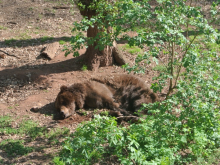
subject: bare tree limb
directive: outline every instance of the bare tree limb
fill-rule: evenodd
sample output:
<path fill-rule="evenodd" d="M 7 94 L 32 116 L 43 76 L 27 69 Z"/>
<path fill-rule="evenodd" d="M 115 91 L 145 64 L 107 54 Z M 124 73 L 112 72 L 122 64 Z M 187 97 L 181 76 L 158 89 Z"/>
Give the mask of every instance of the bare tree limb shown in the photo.
<path fill-rule="evenodd" d="M 2 50 L 0 50 L 0 51 L 9 56 L 14 57 L 20 59 L 20 58 L 14 55 L 12 55 Z"/>

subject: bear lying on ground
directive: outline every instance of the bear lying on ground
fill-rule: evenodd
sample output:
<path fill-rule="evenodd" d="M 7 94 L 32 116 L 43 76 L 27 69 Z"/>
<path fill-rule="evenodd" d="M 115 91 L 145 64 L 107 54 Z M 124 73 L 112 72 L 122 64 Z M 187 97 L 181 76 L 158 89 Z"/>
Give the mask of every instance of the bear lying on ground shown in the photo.
<path fill-rule="evenodd" d="M 68 87 L 66 86 L 61 86 L 60 91 L 56 99 L 55 104 L 56 108 L 58 109 L 60 113 L 63 118 L 66 118 L 73 114 L 74 114 L 76 109 L 81 109 L 85 107 L 94 108 L 106 108 L 110 109 L 115 110 L 119 107 L 119 104 L 114 102 L 113 95 L 113 93 L 108 89 L 106 85 L 100 83 L 95 81 L 87 81 L 83 83 L 77 83 L 72 85 Z"/>
<path fill-rule="evenodd" d="M 142 103 L 152 103 L 158 100 L 157 95 L 150 90 L 145 83 L 145 82 L 135 76 L 124 74 L 116 74 L 118 75 L 107 76 L 105 77 L 93 78 L 88 81 L 74 84 L 68 87 L 66 86 L 61 86 L 60 91 L 55 101 L 55 105 L 59 112 L 62 118 L 66 118 L 74 114 L 76 109 L 81 109 L 85 107 L 92 108 L 106 108 L 112 110 L 112 113 L 117 112 L 117 117 L 122 115 L 128 116 L 132 115 L 140 109 Z"/>
<path fill-rule="evenodd" d="M 115 100 L 118 100 L 121 104 L 121 108 L 125 110 L 133 113 L 138 111 L 141 107 L 143 103 L 153 103 L 157 101 L 159 101 L 157 96 L 147 85 L 143 80 L 135 76 L 126 74 L 118 74 L 110 76 L 106 77 L 94 78 L 91 80 L 96 81 L 105 84 L 112 90 L 110 91 L 114 91 L 113 95 L 114 95 Z"/>

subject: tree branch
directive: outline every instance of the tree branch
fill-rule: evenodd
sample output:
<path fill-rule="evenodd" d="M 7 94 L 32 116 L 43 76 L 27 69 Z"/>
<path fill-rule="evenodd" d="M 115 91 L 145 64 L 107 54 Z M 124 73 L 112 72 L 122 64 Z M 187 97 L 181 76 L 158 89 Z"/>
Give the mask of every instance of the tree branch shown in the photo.
<path fill-rule="evenodd" d="M 184 53 L 182 58 L 183 60 L 186 55 L 189 49 L 194 41 L 198 35 L 198 32 L 191 41 L 187 48 L 186 49 L 185 53 Z M 173 87 L 173 89 L 176 88 L 177 81 L 179 77 L 179 75 L 183 64 L 181 61 L 181 64 L 178 69 L 177 74 L 175 81 L 175 83 Z"/>
<path fill-rule="evenodd" d="M 2 50 L 0 50 L 0 51 L 9 56 L 14 57 L 20 59 L 20 58 L 14 55 L 9 54 L 6 52 Z"/>

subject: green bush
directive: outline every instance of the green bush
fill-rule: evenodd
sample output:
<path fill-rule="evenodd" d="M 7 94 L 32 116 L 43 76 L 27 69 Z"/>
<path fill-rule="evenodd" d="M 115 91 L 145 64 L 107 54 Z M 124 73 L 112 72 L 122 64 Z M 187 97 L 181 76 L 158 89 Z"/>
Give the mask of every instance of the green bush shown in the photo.
<path fill-rule="evenodd" d="M 132 38 L 125 36 L 130 46 L 138 46 L 142 48 L 147 45 L 149 49 L 142 55 L 138 55 L 135 61 L 137 65 L 130 67 L 126 64 L 124 68 L 131 72 L 144 71 L 144 67 L 138 64 L 145 59 L 147 64 L 154 62 L 159 65 L 163 64 L 162 72 L 153 80 L 157 81 L 150 87 L 155 91 L 161 92 L 163 88 L 168 86 L 168 91 L 165 100 L 152 104 L 144 104 L 143 109 L 148 109 L 151 115 L 146 116 L 141 124 L 132 124 L 126 127 L 118 126 L 114 118 L 96 116 L 94 120 L 79 126 L 75 133 L 64 142 L 62 153 L 53 161 L 57 164 L 91 164 L 97 162 L 103 162 L 112 156 L 116 157 L 118 162 L 122 164 L 161 164 L 165 165 L 180 164 L 184 164 L 195 161 L 202 162 L 217 149 L 220 148 L 220 134 L 219 119 L 220 99 L 219 95 L 220 91 L 220 63 L 219 52 L 213 44 L 218 40 L 218 35 L 203 17 L 199 8 L 186 5 L 186 1 L 182 0 L 158 0 L 158 6 L 150 12 L 148 4 L 143 1 L 135 3 L 128 0 L 124 0 L 120 3 L 116 3 L 117 7 L 121 9 L 115 22 L 111 22 L 111 26 L 115 26 L 116 31 L 115 35 L 119 34 L 120 30 L 124 32 L 136 28 L 138 23 L 147 26 L 137 31 L 138 36 Z M 95 18 L 85 23 L 97 22 L 104 22 Z M 188 33 L 191 27 L 194 32 L 193 35 L 189 37 Z M 127 29 L 122 30 L 124 26 L 119 27 L 119 23 L 127 25 Z M 77 26 L 81 27 L 79 23 Z M 160 64 L 157 62 L 161 60 Z"/>
<path fill-rule="evenodd" d="M 118 160 L 121 164 L 183 164 L 194 161 L 202 161 L 217 148 L 220 147 L 219 120 L 219 99 L 217 96 L 217 91 L 210 89 L 217 86 L 210 82 L 203 84 L 198 84 L 195 78 L 203 78 L 198 76 L 192 75 L 191 84 L 187 85 L 184 81 L 180 82 L 178 86 L 179 91 L 171 97 L 161 103 L 157 103 L 150 105 L 144 105 L 144 108 L 149 108 L 154 115 L 145 117 L 147 118 L 140 124 L 133 124 L 128 127 L 117 126 L 114 118 L 96 116 L 94 120 L 78 127 L 77 131 L 65 141 L 64 148 L 60 155 L 60 161 L 66 164 L 91 164 L 99 161 L 103 161 L 109 156 L 116 156 Z M 207 88 L 210 90 L 203 90 Z M 220 89 L 218 85 L 218 90 Z"/>

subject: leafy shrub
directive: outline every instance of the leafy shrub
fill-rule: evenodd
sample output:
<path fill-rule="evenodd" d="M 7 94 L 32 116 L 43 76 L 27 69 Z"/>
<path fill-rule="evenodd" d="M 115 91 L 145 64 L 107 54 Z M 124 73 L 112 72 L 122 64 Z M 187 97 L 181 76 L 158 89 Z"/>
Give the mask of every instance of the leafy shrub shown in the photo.
<path fill-rule="evenodd" d="M 77 131 L 65 141 L 64 148 L 60 155 L 60 162 L 67 164 L 89 164 L 100 161 L 104 161 L 107 156 L 116 156 L 118 160 L 122 164 L 182 164 L 196 160 L 197 161 L 201 161 L 214 151 L 214 149 L 220 147 L 219 122 L 219 99 L 212 88 L 217 86 L 219 91 L 219 85 L 216 86 L 212 81 L 207 81 L 207 79 L 212 79 L 212 76 L 205 78 L 207 83 L 203 84 L 204 78 L 202 75 L 198 76 L 193 75 L 188 79 L 192 82 L 188 85 L 183 81 L 179 83 L 178 87 L 179 91 L 171 97 L 161 103 L 157 103 L 150 105 L 144 105 L 144 108 L 149 108 L 154 115 L 145 117 L 147 118 L 140 124 L 133 124 L 128 127 L 117 126 L 116 121 L 112 118 L 96 116 L 94 120 L 78 127 Z M 201 79 L 201 84 L 196 81 L 195 77 Z M 209 90 L 205 90 L 207 87 Z"/>
<path fill-rule="evenodd" d="M 183 75 L 184 79 L 178 81 L 176 92 L 168 98 L 160 103 L 148 104 L 143 105 L 143 109 L 147 108 L 152 115 L 145 118 L 141 124 L 132 124 L 127 127 L 118 126 L 114 118 L 96 116 L 94 120 L 78 127 L 77 131 L 65 141 L 64 148 L 60 155 L 60 159 L 55 159 L 66 164 L 90 164 L 95 162 L 104 161 L 108 157 L 115 156 L 121 164 L 185 164 L 194 161 L 201 162 L 213 152 L 220 147 L 220 129 L 219 124 L 220 114 L 219 116 L 220 102 L 219 94 L 220 88 L 220 79 L 219 75 L 220 65 L 220 59 L 215 50 L 203 50 L 198 48 L 199 52 L 193 57 L 195 61 L 193 65 L 188 65 Z"/>
<path fill-rule="evenodd" d="M 149 13 L 149 4 L 144 5 L 144 1 L 138 2 L 142 5 L 125 0 L 119 3 L 117 7 L 121 6 L 118 19 L 110 25 L 115 25 L 116 32 L 120 32 L 119 23 L 123 23 L 127 25 L 125 31 L 129 29 L 136 28 L 136 23 L 143 24 L 148 28 L 142 28 L 138 31 L 138 36 L 132 38 L 125 36 L 130 46 L 138 46 L 143 48 L 145 44 L 149 46 L 149 50 L 136 58 L 136 65 L 132 67 L 124 66 L 128 71 L 140 71 L 144 72 L 144 68 L 138 64 L 143 60 L 146 60 L 148 65 L 152 60 L 158 64 L 159 57 L 166 57 L 163 63 L 165 67 L 159 76 L 155 77 L 156 82 L 152 85 L 152 89 L 159 92 L 167 85 L 169 89 L 165 100 L 152 104 L 144 104 L 143 109 L 148 109 L 151 115 L 146 116 L 141 124 L 132 124 L 127 127 L 118 126 L 114 118 L 102 117 L 98 116 L 93 120 L 78 127 L 75 133 L 65 141 L 63 150 L 56 159 L 56 163 L 73 164 L 91 164 L 97 162 L 104 161 L 109 157 L 115 156 L 120 164 L 161 164 L 165 165 L 180 164 L 184 164 L 194 161 L 201 162 L 205 159 L 220 146 L 220 135 L 219 118 L 220 100 L 219 96 L 220 90 L 220 62 L 219 53 L 211 43 L 218 41 L 218 36 L 214 29 L 208 25 L 208 21 L 204 19 L 199 8 L 186 5 L 184 0 L 158 0 L 158 6 Z M 189 37 L 189 27 L 193 27 L 194 34 Z M 94 18 L 88 23 L 99 21 Z M 129 26 L 127 19 L 131 18 Z M 152 21 L 148 21 L 151 17 Z M 135 5 L 137 9 L 133 8 Z"/>

